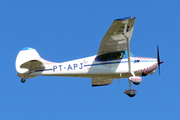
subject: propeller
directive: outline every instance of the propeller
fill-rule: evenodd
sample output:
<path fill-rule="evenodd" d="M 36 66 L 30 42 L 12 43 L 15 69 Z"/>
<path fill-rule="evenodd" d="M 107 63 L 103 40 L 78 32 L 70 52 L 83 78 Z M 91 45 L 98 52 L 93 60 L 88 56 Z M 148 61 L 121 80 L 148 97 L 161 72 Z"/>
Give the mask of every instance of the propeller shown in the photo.
<path fill-rule="evenodd" d="M 160 61 L 159 50 L 159 46 L 157 44 L 157 57 L 158 65 L 159 73 L 159 77 L 161 77 L 160 74 L 160 64 L 164 63 L 162 62 L 164 61 Z"/>

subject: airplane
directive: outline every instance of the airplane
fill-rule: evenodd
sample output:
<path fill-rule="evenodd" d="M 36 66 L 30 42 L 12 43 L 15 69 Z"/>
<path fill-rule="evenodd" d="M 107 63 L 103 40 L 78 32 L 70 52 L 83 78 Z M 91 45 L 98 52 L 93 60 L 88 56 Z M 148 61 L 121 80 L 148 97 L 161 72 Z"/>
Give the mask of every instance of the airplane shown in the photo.
<path fill-rule="evenodd" d="M 146 76 L 152 74 L 156 71 L 157 67 L 159 68 L 159 74 L 160 72 L 160 65 L 164 61 L 160 61 L 159 52 L 159 48 L 157 45 L 157 58 L 153 58 L 137 57 L 133 55 L 130 51 L 130 46 L 129 46 L 133 31 L 136 17 L 124 17 L 126 18 L 115 19 L 105 35 L 102 40 L 97 54 L 93 56 L 83 58 L 65 62 L 58 63 L 56 62 L 51 62 L 44 59 L 40 57 L 40 56 L 36 50 L 30 47 L 26 47 L 21 50 L 18 54 L 16 60 L 15 66 L 18 73 L 18 77 L 22 78 L 20 82 L 24 83 L 26 79 L 32 78 L 38 76 L 63 76 L 70 77 L 91 78 L 92 86 L 101 86 L 108 85 L 112 83 L 114 79 L 128 78 L 129 82 L 130 89 L 123 91 L 130 97 L 134 97 L 137 92 L 135 89 L 132 89 L 132 82 L 136 85 L 140 84 L 142 81 L 142 76 Z"/>

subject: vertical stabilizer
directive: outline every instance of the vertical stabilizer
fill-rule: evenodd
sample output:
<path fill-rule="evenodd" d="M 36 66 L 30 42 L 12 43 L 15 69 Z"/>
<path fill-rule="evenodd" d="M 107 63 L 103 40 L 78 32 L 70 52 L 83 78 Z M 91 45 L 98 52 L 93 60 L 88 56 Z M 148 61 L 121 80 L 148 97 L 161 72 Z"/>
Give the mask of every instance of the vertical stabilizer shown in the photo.
<path fill-rule="evenodd" d="M 28 47 L 24 48 L 19 52 L 17 56 L 15 65 L 16 67 L 16 71 L 19 73 L 25 73 L 29 72 L 29 69 L 27 69 L 28 67 L 25 68 L 25 66 L 23 69 L 22 65 L 27 62 L 30 61 L 35 60 L 39 60 L 40 58 L 40 56 L 36 50 L 32 48 Z"/>

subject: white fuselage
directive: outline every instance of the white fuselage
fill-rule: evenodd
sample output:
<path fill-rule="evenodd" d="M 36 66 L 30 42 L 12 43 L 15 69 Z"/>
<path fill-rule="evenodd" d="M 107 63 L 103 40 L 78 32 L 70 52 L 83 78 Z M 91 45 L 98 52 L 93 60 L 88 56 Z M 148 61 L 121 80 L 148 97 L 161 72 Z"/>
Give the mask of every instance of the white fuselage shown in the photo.
<path fill-rule="evenodd" d="M 154 73 L 157 67 L 157 59 L 153 58 L 133 57 L 129 58 L 131 59 L 131 72 L 129 71 L 128 64 L 128 60 L 127 58 L 123 59 L 107 61 L 98 61 L 94 58 L 96 58 L 96 56 L 97 55 L 85 58 L 84 58 L 66 62 L 58 63 L 49 62 L 42 59 L 41 62 L 44 64 L 45 68 L 46 69 L 40 70 L 36 70 L 28 75 L 34 75 L 53 76 L 60 76 L 79 77 L 85 77 L 89 78 L 98 77 L 119 78 L 128 78 L 133 75 L 130 73 L 133 72 L 134 72 L 136 76 L 142 76 L 142 74 L 146 75 Z"/>

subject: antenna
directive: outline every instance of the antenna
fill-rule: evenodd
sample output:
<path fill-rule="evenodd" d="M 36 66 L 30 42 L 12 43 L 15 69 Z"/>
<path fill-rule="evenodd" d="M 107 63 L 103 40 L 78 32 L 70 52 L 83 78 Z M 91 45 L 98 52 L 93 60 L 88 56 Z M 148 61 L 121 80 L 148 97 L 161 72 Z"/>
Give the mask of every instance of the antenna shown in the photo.
<path fill-rule="evenodd" d="M 85 57 L 84 52 L 81 50 L 82 53 L 85 59 Z"/>

